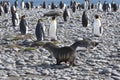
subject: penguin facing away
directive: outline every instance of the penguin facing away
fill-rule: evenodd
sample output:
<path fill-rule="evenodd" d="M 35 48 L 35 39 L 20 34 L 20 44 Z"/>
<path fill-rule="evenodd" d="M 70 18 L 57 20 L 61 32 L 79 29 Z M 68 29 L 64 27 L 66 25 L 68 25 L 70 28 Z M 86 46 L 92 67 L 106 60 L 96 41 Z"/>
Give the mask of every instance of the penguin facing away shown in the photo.
<path fill-rule="evenodd" d="M 25 16 L 24 14 L 21 18 L 20 25 L 20 31 L 22 35 L 24 35 L 28 33 L 28 28 L 27 24 L 28 26 L 26 19 L 25 20 Z"/>
<path fill-rule="evenodd" d="M 57 24 L 55 16 L 54 17 L 53 15 L 52 20 L 50 24 L 49 31 L 49 36 L 51 39 L 51 40 L 55 41 L 53 40 L 57 40 L 56 32 L 57 26 Z"/>
<path fill-rule="evenodd" d="M 46 6 L 46 2 L 44 1 L 42 6 L 45 10 Z"/>
<path fill-rule="evenodd" d="M 95 19 L 93 23 L 93 32 L 94 36 L 98 37 L 102 36 L 103 32 L 103 27 L 101 25 L 100 16 L 99 15 L 95 15 Z"/>
<path fill-rule="evenodd" d="M 64 21 L 68 21 L 67 20 L 68 15 L 69 17 L 68 12 L 66 7 L 63 13 L 63 17 Z"/>
<path fill-rule="evenodd" d="M 37 41 L 41 41 L 44 40 L 45 35 L 44 28 L 43 24 L 42 24 L 40 19 L 39 18 L 36 28 L 35 33 L 37 40 Z"/>
<path fill-rule="evenodd" d="M 88 12 L 84 11 L 82 17 L 82 23 L 83 27 L 87 27 L 88 25 L 88 18 L 87 13 Z"/>
<path fill-rule="evenodd" d="M 63 2 L 61 0 L 59 4 L 60 9 L 62 9 L 64 6 Z"/>

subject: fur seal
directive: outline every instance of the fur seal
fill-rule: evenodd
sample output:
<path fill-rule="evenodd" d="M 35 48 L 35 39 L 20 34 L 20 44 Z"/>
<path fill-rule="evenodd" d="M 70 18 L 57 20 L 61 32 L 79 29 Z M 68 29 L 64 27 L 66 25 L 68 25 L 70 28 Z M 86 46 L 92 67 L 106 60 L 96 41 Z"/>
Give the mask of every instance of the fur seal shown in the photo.
<path fill-rule="evenodd" d="M 38 41 L 44 40 L 45 35 L 44 32 L 43 26 L 40 19 L 39 19 L 37 24 L 35 32 L 37 40 Z"/>
<path fill-rule="evenodd" d="M 61 16 L 62 14 L 62 12 L 58 11 L 50 11 L 46 13 L 45 12 L 44 16 Z"/>
<path fill-rule="evenodd" d="M 93 32 L 94 36 L 98 36 L 96 37 L 102 36 L 103 32 L 103 27 L 101 25 L 100 16 L 99 15 L 95 15 L 95 19 L 93 23 Z"/>
<path fill-rule="evenodd" d="M 26 19 L 25 20 L 25 16 L 24 14 L 21 18 L 20 25 L 20 31 L 22 35 L 24 35 L 28 33 L 28 28 L 27 24 L 28 26 Z"/>
<path fill-rule="evenodd" d="M 76 64 L 74 63 L 75 57 L 75 50 L 70 47 L 64 46 L 66 47 L 59 47 L 49 42 L 47 43 L 46 43 L 43 47 L 53 54 L 53 55 L 55 58 L 57 63 L 55 64 L 59 65 L 61 62 L 65 62 L 65 63 L 69 62 L 69 66 L 73 66 Z"/>
<path fill-rule="evenodd" d="M 87 27 L 88 25 L 88 20 L 87 11 L 84 11 L 82 17 L 82 23 L 83 27 Z"/>
<path fill-rule="evenodd" d="M 72 48 L 73 48 L 75 51 L 77 47 L 84 47 L 88 50 L 92 49 L 98 45 L 100 43 L 96 42 L 95 42 L 88 38 L 83 38 L 83 40 L 81 40 L 77 41 L 70 46 Z"/>

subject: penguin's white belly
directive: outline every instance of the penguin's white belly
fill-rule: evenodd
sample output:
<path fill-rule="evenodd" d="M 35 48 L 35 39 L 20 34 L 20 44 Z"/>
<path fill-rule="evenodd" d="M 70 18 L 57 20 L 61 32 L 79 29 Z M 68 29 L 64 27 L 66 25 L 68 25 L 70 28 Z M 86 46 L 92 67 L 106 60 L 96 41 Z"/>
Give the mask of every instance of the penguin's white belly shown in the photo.
<path fill-rule="evenodd" d="M 4 12 L 4 10 L 2 6 L 1 5 L 1 10 L 3 14 Z"/>
<path fill-rule="evenodd" d="M 98 10 L 102 11 L 102 4 L 100 4 L 99 3 Z"/>
<path fill-rule="evenodd" d="M 85 10 L 89 9 L 88 8 L 88 2 L 85 2 L 84 5 Z"/>
<path fill-rule="evenodd" d="M 22 8 L 23 10 L 25 5 L 23 1 L 22 3 Z"/>
<path fill-rule="evenodd" d="M 26 35 L 28 32 L 28 26 L 26 26 Z"/>
<path fill-rule="evenodd" d="M 56 22 L 52 22 L 49 29 L 49 35 L 51 39 L 57 39 L 56 34 L 56 24 L 57 26 Z"/>
<path fill-rule="evenodd" d="M 93 25 L 93 34 L 99 36 L 101 36 L 103 32 L 103 29 L 102 29 L 100 20 L 98 20 L 94 22 Z M 100 30 L 101 27 L 101 32 Z"/>
<path fill-rule="evenodd" d="M 16 12 L 16 21 L 15 19 L 16 25 L 19 25 L 20 21 L 19 20 L 19 16 Z"/>

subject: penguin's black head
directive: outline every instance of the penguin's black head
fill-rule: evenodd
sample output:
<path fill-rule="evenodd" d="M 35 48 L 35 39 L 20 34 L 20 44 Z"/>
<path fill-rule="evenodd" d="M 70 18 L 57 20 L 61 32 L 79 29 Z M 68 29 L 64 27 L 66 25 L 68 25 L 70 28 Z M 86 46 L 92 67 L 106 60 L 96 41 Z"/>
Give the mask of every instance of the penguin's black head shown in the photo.
<path fill-rule="evenodd" d="M 95 17 L 97 20 L 99 17 L 99 15 L 96 14 Z"/>
<path fill-rule="evenodd" d="M 55 20 L 55 16 L 54 17 L 53 15 L 52 20 Z"/>
<path fill-rule="evenodd" d="M 87 13 L 86 9 L 83 13 L 83 15 L 86 15 Z"/>
<path fill-rule="evenodd" d="M 23 15 L 22 18 L 23 19 L 27 16 Z"/>
<path fill-rule="evenodd" d="M 37 21 L 40 22 L 44 20 L 40 19 Z"/>

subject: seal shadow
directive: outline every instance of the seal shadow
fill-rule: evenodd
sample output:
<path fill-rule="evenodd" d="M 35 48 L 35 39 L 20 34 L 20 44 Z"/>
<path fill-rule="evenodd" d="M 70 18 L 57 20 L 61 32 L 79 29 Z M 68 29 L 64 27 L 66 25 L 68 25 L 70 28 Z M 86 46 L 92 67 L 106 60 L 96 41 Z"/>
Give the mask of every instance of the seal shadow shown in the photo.
<path fill-rule="evenodd" d="M 40 67 L 44 69 L 65 69 L 65 68 L 69 68 L 72 67 L 72 66 L 69 66 L 64 64 L 57 65 L 57 64 L 45 64 L 43 63 L 44 64 L 36 65 L 36 67 Z M 77 65 L 76 66 L 77 66 Z M 74 67 L 74 66 L 73 66 Z"/>

